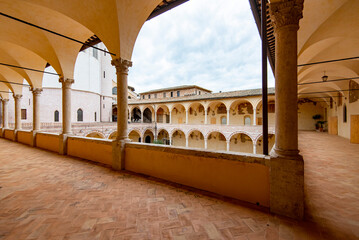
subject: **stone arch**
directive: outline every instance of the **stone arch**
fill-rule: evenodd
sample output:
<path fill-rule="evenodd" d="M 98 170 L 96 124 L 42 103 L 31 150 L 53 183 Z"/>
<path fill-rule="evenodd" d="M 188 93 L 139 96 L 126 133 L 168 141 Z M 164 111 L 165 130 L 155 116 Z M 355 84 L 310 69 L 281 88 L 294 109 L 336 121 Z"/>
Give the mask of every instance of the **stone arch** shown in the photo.
<path fill-rule="evenodd" d="M 177 128 L 178 129 L 173 129 L 171 132 L 172 145 L 175 146 L 185 147 L 186 145 L 186 137 L 185 133 L 181 130 Z"/>
<path fill-rule="evenodd" d="M 256 148 L 256 153 L 259 154 L 263 154 L 263 150 L 262 143 L 263 135 L 261 134 L 256 138 L 255 142 Z M 268 152 L 270 152 L 273 147 L 275 143 L 275 134 L 271 133 L 268 133 Z"/>
<path fill-rule="evenodd" d="M 113 140 L 117 138 L 117 131 L 114 131 L 110 133 L 108 139 L 112 139 Z"/>
<path fill-rule="evenodd" d="M 136 106 L 137 107 L 133 107 L 131 111 L 131 122 L 141 122 L 141 120 L 142 122 L 141 115 L 142 117 L 141 110 L 140 108 Z"/>
<path fill-rule="evenodd" d="M 204 149 L 205 147 L 204 135 L 200 130 L 196 129 L 192 129 L 188 132 L 187 136 L 188 140 L 188 147 L 191 148 L 200 148 Z"/>
<path fill-rule="evenodd" d="M 229 136 L 230 141 L 229 145 L 230 144 L 229 150 L 231 151 L 249 153 L 253 153 L 253 146 L 254 142 L 250 135 L 247 133 L 243 131 L 236 131 Z"/>
<path fill-rule="evenodd" d="M 186 119 L 186 109 L 184 105 L 183 104 L 177 103 L 172 106 L 171 113 L 172 124 L 181 124 L 185 123 Z"/>
<path fill-rule="evenodd" d="M 93 131 L 89 133 L 85 136 L 91 138 L 96 138 L 105 139 L 105 138 L 104 134 L 98 131 Z"/>
<path fill-rule="evenodd" d="M 152 143 L 154 141 L 155 137 L 153 130 L 150 128 L 146 128 L 145 130 L 144 128 L 143 135 L 143 142 L 148 143 Z"/>
<path fill-rule="evenodd" d="M 227 140 L 225 136 L 222 132 L 218 131 L 212 131 L 208 133 L 206 138 L 207 140 L 207 149 L 221 151 L 226 151 L 227 147 Z"/>
<path fill-rule="evenodd" d="M 156 117 L 158 123 L 169 123 L 170 119 L 169 114 L 169 107 L 163 104 L 162 104 L 158 106 L 157 107 L 156 111 L 157 117 L 157 119 Z"/>
<path fill-rule="evenodd" d="M 128 135 L 129 139 L 131 139 L 132 142 L 141 142 L 142 138 L 140 137 L 142 136 L 140 131 L 136 129 L 132 129 L 129 133 Z"/>
<path fill-rule="evenodd" d="M 146 107 L 143 111 L 143 118 L 142 122 L 147 123 L 152 123 L 152 117 L 153 109 L 149 108 L 151 107 Z"/>
<path fill-rule="evenodd" d="M 218 100 L 214 101 L 213 101 L 208 104 L 207 118 L 208 124 L 220 124 L 221 122 L 221 117 L 226 116 L 227 118 L 227 107 L 225 103 L 225 102 Z"/>
<path fill-rule="evenodd" d="M 192 102 L 188 107 L 188 123 L 191 124 L 204 124 L 205 122 L 205 107 L 202 103 L 198 102 Z"/>
<path fill-rule="evenodd" d="M 274 126 L 275 122 L 275 96 L 273 95 L 269 95 L 268 98 L 268 125 L 270 126 Z M 256 118 L 257 124 L 255 125 L 262 125 L 263 118 L 262 111 L 262 100 L 260 100 L 257 105 L 256 112 L 257 110 Z"/>
<path fill-rule="evenodd" d="M 246 116 L 250 116 L 251 121 L 253 119 L 254 111 L 254 107 L 252 103 L 247 99 L 237 99 L 233 101 L 232 101 L 230 105 L 230 111 L 229 115 L 230 119 L 229 123 L 236 125 L 245 125 L 245 118 Z"/>
<path fill-rule="evenodd" d="M 162 128 L 158 130 L 157 139 L 158 141 L 162 141 L 162 143 L 168 145 L 169 143 L 170 136 L 168 131 L 166 129 Z"/>

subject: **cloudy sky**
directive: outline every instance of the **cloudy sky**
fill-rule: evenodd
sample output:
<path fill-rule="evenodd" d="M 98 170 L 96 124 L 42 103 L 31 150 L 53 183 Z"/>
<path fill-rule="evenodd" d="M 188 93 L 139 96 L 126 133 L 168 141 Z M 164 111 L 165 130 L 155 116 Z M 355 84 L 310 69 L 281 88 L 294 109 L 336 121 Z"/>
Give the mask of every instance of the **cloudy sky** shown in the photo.
<path fill-rule="evenodd" d="M 191 0 L 145 23 L 138 37 L 132 58 L 133 64 L 129 76 L 129 85 L 135 87 L 137 93 L 154 89 L 183 85 L 194 84 L 211 90 L 215 92 L 248 89 L 261 87 L 261 48 L 259 35 L 250 8 L 248 0 Z M 273 76 L 268 64 L 269 87 L 274 86 Z"/>

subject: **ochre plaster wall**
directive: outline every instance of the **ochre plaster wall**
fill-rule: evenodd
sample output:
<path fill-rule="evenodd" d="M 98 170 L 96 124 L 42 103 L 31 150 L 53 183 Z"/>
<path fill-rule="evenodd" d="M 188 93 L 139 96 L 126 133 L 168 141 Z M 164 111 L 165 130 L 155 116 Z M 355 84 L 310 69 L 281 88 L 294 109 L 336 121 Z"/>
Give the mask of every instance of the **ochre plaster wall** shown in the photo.
<path fill-rule="evenodd" d="M 36 147 L 55 152 L 59 152 L 59 140 L 60 142 L 59 136 L 58 134 L 42 133 L 37 133 L 36 136 Z"/>
<path fill-rule="evenodd" d="M 96 162 L 102 163 L 108 165 L 112 165 L 112 141 L 103 139 L 90 138 L 72 137 L 68 137 L 67 148 L 68 150 L 67 155 L 77 157 Z"/>
<path fill-rule="evenodd" d="M 240 134 L 236 134 L 231 138 L 230 145 L 230 151 L 246 153 L 253 153 L 253 141 L 251 140 L 247 140 L 244 142 L 241 141 L 241 137 Z"/>
<path fill-rule="evenodd" d="M 32 141 L 32 132 L 28 131 L 18 131 L 17 134 L 17 141 L 24 144 L 31 145 Z"/>
<path fill-rule="evenodd" d="M 193 187 L 216 193 L 252 203 L 258 203 L 263 206 L 269 207 L 269 167 L 264 165 L 266 159 L 256 156 L 250 157 L 238 154 L 233 154 L 213 153 L 197 150 L 189 150 L 170 147 L 163 147 L 134 144 L 126 144 L 126 161 L 125 166 L 126 170 L 144 174 L 160 178 Z M 246 162 L 249 160 L 254 160 L 261 163 Z"/>
<path fill-rule="evenodd" d="M 324 115 L 325 109 L 319 104 L 314 105 L 313 103 L 305 103 L 303 104 L 298 104 L 298 130 L 316 130 L 315 125 L 317 121 L 312 118 L 315 115 L 320 114 L 324 119 Z"/>
<path fill-rule="evenodd" d="M 6 129 L 4 131 L 4 138 L 8 139 L 9 140 L 14 140 L 14 130 Z"/>

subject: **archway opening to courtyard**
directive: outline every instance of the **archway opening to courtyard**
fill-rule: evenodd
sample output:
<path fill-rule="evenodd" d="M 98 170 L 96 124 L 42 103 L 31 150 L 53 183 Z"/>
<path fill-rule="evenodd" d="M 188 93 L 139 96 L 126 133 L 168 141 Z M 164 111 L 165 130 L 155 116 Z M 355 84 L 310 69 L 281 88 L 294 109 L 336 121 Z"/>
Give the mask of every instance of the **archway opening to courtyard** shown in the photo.
<path fill-rule="evenodd" d="M 143 122 L 146 123 L 152 123 L 152 111 L 148 108 L 146 108 L 143 113 Z"/>
<path fill-rule="evenodd" d="M 237 100 L 231 104 L 229 117 L 230 119 L 229 121 L 231 125 L 244 125 L 248 126 L 253 125 L 253 114 L 254 112 L 252 104 L 248 101 L 244 100 Z"/>
<path fill-rule="evenodd" d="M 117 131 L 115 131 L 111 133 L 108 138 L 109 139 L 113 140 L 117 138 Z"/>
<path fill-rule="evenodd" d="M 92 132 L 88 134 L 87 133 L 86 137 L 93 138 L 97 138 L 104 139 L 105 138 L 103 134 L 98 132 Z"/>
<path fill-rule="evenodd" d="M 168 123 L 170 122 L 169 109 L 167 106 L 163 105 L 161 105 L 157 110 L 156 115 L 157 113 L 157 122 L 160 123 Z"/>
<path fill-rule="evenodd" d="M 207 140 L 207 149 L 210 150 L 221 151 L 225 151 L 227 150 L 226 139 L 224 135 L 222 133 L 218 132 L 212 132 L 208 135 Z"/>
<path fill-rule="evenodd" d="M 275 124 L 275 103 L 274 98 L 273 96 L 269 96 L 268 99 L 268 125 L 270 126 L 274 126 Z M 262 125 L 263 123 L 262 116 L 262 102 L 260 101 L 257 106 L 257 125 Z"/>
<path fill-rule="evenodd" d="M 129 134 L 128 136 L 132 143 L 133 142 L 141 142 L 141 136 L 139 132 L 135 130 L 132 130 Z"/>
<path fill-rule="evenodd" d="M 157 138 L 158 141 L 163 143 L 164 144 L 169 145 L 169 133 L 164 129 L 163 129 L 159 131 Z"/>
<path fill-rule="evenodd" d="M 143 136 L 144 138 L 144 142 L 147 143 L 153 143 L 154 139 L 154 135 L 152 131 L 149 129 L 147 129 L 144 134 Z"/>
<path fill-rule="evenodd" d="M 253 153 L 253 141 L 247 134 L 241 133 L 237 133 L 232 136 L 230 140 L 230 146 L 229 151 L 239 152 L 246 153 Z"/>
<path fill-rule="evenodd" d="M 141 122 L 141 110 L 139 108 L 135 107 L 131 112 L 131 122 Z"/>
<path fill-rule="evenodd" d="M 261 138 L 258 138 L 256 146 L 256 153 L 259 154 L 263 154 L 263 136 L 259 137 Z M 269 134 L 268 137 L 268 152 L 270 152 L 273 147 L 275 143 L 275 135 L 273 134 Z"/>
<path fill-rule="evenodd" d="M 174 146 L 185 147 L 186 145 L 186 138 L 184 132 L 180 130 L 177 130 L 173 132 L 172 137 L 172 145 Z"/>
<path fill-rule="evenodd" d="M 207 115 L 207 120 L 209 124 L 226 124 L 227 122 L 227 109 L 224 103 L 219 101 L 214 101 L 216 102 L 213 102 L 209 105 Z"/>
<path fill-rule="evenodd" d="M 181 104 L 176 104 L 173 108 L 172 112 L 171 113 L 172 124 L 184 124 L 186 120 L 186 114 L 185 107 Z"/>
<path fill-rule="evenodd" d="M 205 111 L 204 106 L 200 103 L 192 103 L 189 108 L 188 115 L 188 123 L 191 124 L 204 124 L 205 122 Z"/>
<path fill-rule="evenodd" d="M 190 132 L 188 136 L 188 147 L 191 148 L 197 148 L 204 149 L 205 147 L 204 136 L 200 131 L 196 130 L 195 130 L 191 132 Z"/>

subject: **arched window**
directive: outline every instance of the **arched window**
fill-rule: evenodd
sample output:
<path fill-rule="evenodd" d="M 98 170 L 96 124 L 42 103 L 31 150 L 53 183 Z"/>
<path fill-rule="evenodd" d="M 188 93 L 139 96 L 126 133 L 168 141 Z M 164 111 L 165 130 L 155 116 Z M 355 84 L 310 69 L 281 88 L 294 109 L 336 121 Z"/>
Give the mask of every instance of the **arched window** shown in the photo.
<path fill-rule="evenodd" d="M 78 109 L 77 112 L 77 121 L 81 122 L 80 121 L 82 122 L 83 120 L 83 110 L 82 109 Z"/>
<path fill-rule="evenodd" d="M 54 122 L 59 122 L 59 111 L 56 110 L 54 113 Z"/>
<path fill-rule="evenodd" d="M 95 111 L 94 116 L 94 120 L 96 123 L 97 119 L 97 113 Z"/>
<path fill-rule="evenodd" d="M 347 121 L 347 109 L 346 104 L 344 104 L 343 111 L 343 122 L 346 123 Z"/>
<path fill-rule="evenodd" d="M 244 119 L 244 125 L 246 126 L 250 126 L 251 124 L 251 120 L 250 116 L 245 116 Z"/>
<path fill-rule="evenodd" d="M 221 123 L 222 125 L 226 125 L 227 123 L 227 118 L 223 116 L 222 118 L 221 116 Z"/>

